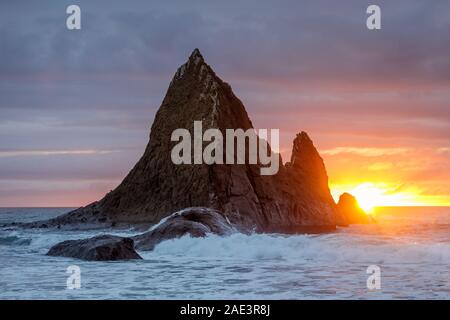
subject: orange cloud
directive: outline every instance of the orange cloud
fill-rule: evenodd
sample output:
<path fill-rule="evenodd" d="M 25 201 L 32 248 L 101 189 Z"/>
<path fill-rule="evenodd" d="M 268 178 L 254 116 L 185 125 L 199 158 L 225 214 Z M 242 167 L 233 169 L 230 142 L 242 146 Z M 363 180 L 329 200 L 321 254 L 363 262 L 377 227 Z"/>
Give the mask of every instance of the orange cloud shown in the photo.
<path fill-rule="evenodd" d="M 332 149 L 322 150 L 320 154 L 329 155 L 337 155 L 347 153 L 363 156 L 370 157 L 377 157 L 387 155 L 391 155 L 404 154 L 410 150 L 407 148 L 376 148 L 368 147 L 364 148 L 356 147 L 337 147 Z"/>

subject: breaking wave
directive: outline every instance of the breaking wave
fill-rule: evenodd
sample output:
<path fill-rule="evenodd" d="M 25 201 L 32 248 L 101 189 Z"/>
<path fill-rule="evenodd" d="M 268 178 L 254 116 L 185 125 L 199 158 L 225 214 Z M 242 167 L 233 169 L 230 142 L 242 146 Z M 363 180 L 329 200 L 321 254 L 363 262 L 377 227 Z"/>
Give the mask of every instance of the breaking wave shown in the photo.
<path fill-rule="evenodd" d="M 153 252 L 144 252 L 143 255 L 148 257 L 173 255 L 174 256 L 182 256 L 194 259 L 227 259 L 272 260 L 304 263 L 308 261 L 325 262 L 337 262 L 406 263 L 450 263 L 450 243 L 432 243 L 398 242 L 388 243 L 379 241 L 375 239 L 363 239 L 343 234 L 336 234 L 315 236 L 309 235 L 294 235 L 288 236 L 278 235 L 256 234 L 248 235 L 236 233 L 226 237 L 211 235 L 204 238 L 193 238 L 188 236 L 163 242 L 156 246 Z"/>
<path fill-rule="evenodd" d="M 31 238 L 23 238 L 16 236 L 6 236 L 4 237 L 0 237 L 0 245 L 19 245 L 17 246 L 26 245 L 30 245 L 32 240 Z"/>

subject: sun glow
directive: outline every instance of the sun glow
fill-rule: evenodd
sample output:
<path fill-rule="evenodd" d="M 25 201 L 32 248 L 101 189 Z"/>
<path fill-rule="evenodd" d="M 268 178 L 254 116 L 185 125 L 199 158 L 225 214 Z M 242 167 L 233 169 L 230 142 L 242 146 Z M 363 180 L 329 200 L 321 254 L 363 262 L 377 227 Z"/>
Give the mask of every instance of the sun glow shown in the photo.
<path fill-rule="evenodd" d="M 366 213 L 372 213 L 374 208 L 384 202 L 384 190 L 378 188 L 372 184 L 368 183 L 359 185 L 353 189 L 351 189 L 349 193 L 356 197 L 359 205 Z"/>
<path fill-rule="evenodd" d="M 413 190 L 404 191 L 400 191 L 398 187 L 380 183 L 376 184 L 368 182 L 359 184 L 355 187 L 354 185 L 338 185 L 332 186 L 332 193 L 336 201 L 343 192 L 347 192 L 356 197 L 359 205 L 366 213 L 370 214 L 374 212 L 374 208 L 378 206 L 415 206 L 426 205 L 426 203 L 421 199 L 419 194 Z"/>

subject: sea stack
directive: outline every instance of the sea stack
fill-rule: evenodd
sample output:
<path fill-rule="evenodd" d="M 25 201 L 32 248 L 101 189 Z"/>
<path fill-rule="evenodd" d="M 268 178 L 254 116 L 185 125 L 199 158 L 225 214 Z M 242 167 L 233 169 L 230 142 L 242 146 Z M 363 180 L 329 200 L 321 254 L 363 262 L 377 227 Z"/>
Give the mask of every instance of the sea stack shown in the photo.
<path fill-rule="evenodd" d="M 248 129 L 253 127 L 243 104 L 235 95 L 229 85 L 220 79 L 204 59 L 199 50 L 195 49 L 187 61 L 176 72 L 151 127 L 150 139 L 143 155 L 119 186 L 99 201 L 44 223 L 49 227 L 71 224 L 95 225 L 100 224 L 115 225 L 156 224 L 173 213 L 191 207 L 209 208 L 218 212 L 236 229 L 242 231 L 273 232 L 309 232 L 330 230 L 336 227 L 336 206 L 330 194 L 325 166 L 312 141 L 305 132 L 300 132 L 294 140 L 291 161 L 284 166 L 281 161 L 278 174 L 264 176 L 260 174 L 260 164 L 190 164 L 175 165 L 171 160 L 171 150 L 176 143 L 171 141 L 171 134 L 175 129 L 184 128 L 192 131 L 194 121 L 202 121 L 203 129 L 216 128 L 223 132 L 227 129 Z"/>
<path fill-rule="evenodd" d="M 356 198 L 352 195 L 348 193 L 343 193 L 339 198 L 337 206 L 338 225 L 343 226 L 354 224 L 366 224 L 371 222 L 367 214 L 359 205 Z"/>

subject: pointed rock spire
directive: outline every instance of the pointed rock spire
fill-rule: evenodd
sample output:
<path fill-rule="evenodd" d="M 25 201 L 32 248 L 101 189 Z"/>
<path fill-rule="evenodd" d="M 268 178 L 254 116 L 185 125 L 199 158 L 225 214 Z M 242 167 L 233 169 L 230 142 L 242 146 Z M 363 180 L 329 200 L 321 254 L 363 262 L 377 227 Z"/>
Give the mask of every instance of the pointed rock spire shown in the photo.
<path fill-rule="evenodd" d="M 293 142 L 293 146 L 291 158 L 291 167 L 296 170 L 297 174 L 302 175 L 304 180 L 314 181 L 310 188 L 320 188 L 325 194 L 329 194 L 328 182 L 328 178 L 325 166 L 323 160 L 314 145 L 312 141 L 306 132 L 302 131 L 296 135 L 296 137 Z"/>
<path fill-rule="evenodd" d="M 204 68 L 205 63 L 204 59 L 199 50 L 199 49 L 196 48 L 191 54 L 186 62 L 178 68 L 174 76 L 170 85 L 171 87 L 175 81 L 185 77 L 185 75 L 188 74 L 194 75 L 194 74 L 199 72 L 201 70 L 200 69 Z"/>
<path fill-rule="evenodd" d="M 197 64 L 201 62 L 204 62 L 204 59 L 198 48 L 195 48 L 191 54 L 189 58 L 189 61 L 194 62 L 192 63 Z"/>
<path fill-rule="evenodd" d="M 301 166 L 305 160 L 311 161 L 314 157 L 314 160 L 319 160 L 316 158 L 320 158 L 319 154 L 314 146 L 312 141 L 306 132 L 302 131 L 297 134 L 293 142 L 293 147 L 291 157 L 291 164 L 294 166 Z"/>
<path fill-rule="evenodd" d="M 183 128 L 193 132 L 194 121 L 202 121 L 203 129 L 216 128 L 222 131 L 229 129 L 249 129 L 253 127 L 243 104 L 234 94 L 230 86 L 221 80 L 204 60 L 199 50 L 195 49 L 186 62 L 177 70 L 151 127 L 150 140 L 143 155 L 119 186 L 99 201 L 71 212 L 52 221 L 51 225 L 82 222 L 101 223 L 146 223 L 153 224 L 179 210 L 190 207 L 208 207 L 222 212 L 227 221 L 239 229 L 278 232 L 301 232 L 303 227 L 316 227 L 335 228 L 334 202 L 329 191 L 326 171 L 322 160 L 311 140 L 305 132 L 299 133 L 294 141 L 290 166 L 282 166 L 277 174 L 272 176 L 260 176 L 260 164 L 217 164 L 175 165 L 171 160 L 171 150 L 176 143 L 170 139 L 174 130 Z"/>

